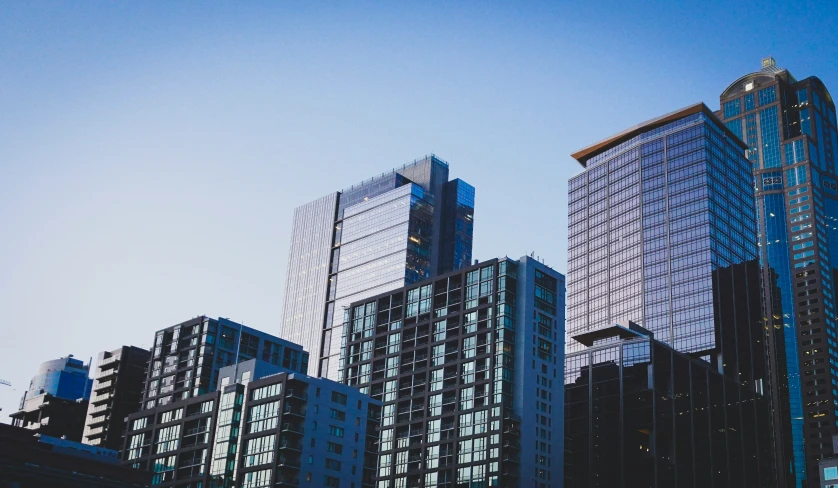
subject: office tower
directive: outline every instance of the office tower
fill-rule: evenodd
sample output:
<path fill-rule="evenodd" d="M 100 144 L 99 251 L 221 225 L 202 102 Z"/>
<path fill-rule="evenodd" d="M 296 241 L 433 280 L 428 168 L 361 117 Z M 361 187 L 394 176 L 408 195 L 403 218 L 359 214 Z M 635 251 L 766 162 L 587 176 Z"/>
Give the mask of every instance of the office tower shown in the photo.
<path fill-rule="evenodd" d="M 89 366 L 71 356 L 48 361 L 41 364 L 28 389 L 21 398 L 19 411 L 10 415 L 13 425 L 26 428 L 41 434 L 57 437 L 65 436 L 69 440 L 80 441 L 84 427 L 85 417 L 92 384 L 92 380 L 88 378 Z"/>
<path fill-rule="evenodd" d="M 448 164 L 432 155 L 407 165 L 309 203 L 295 209 L 285 289 L 285 301 L 280 335 L 303 346 L 311 355 L 312 375 L 337 378 L 345 307 L 353 302 L 468 265 L 471 259 L 474 201 L 474 188 L 460 180 L 448 181 Z"/>
<path fill-rule="evenodd" d="M 563 441 L 564 277 L 531 257 L 522 257 L 518 261 L 506 258 L 491 260 L 351 304 L 348 318 L 343 381 L 383 402 L 377 487 L 533 486 L 539 488 L 562 486 Z"/>
<path fill-rule="evenodd" d="M 836 431 L 838 391 L 834 387 L 838 377 L 838 368 L 829 366 L 837 355 L 835 315 L 835 276 L 838 254 L 838 178 L 835 167 L 837 149 L 835 105 L 824 84 L 814 76 L 798 81 L 787 70 L 777 67 L 772 58 L 765 58 L 760 71 L 746 75 L 733 82 L 720 96 L 721 108 L 719 114 L 726 126 L 747 144 L 747 156 L 753 172 L 757 194 L 760 250 L 766 286 L 765 297 L 769 326 L 784 333 L 778 343 L 773 366 L 780 393 L 778 407 L 782 428 L 777 430 L 782 451 L 782 472 L 786 474 L 788 486 L 814 486 L 818 479 L 818 459 L 835 454 L 830 438 Z"/>
<path fill-rule="evenodd" d="M 619 325 L 637 324 L 674 351 L 705 361 L 713 369 L 742 388 L 725 389 L 725 401 L 740 415 L 763 418 L 751 410 L 765 404 L 762 397 L 767 395 L 766 336 L 762 317 L 754 197 L 749 163 L 744 156 L 744 145 L 705 105 L 700 103 L 641 124 L 573 154 L 586 170 L 569 181 L 568 320 L 569 351 L 587 355 L 587 347 L 599 345 L 598 341 L 580 341 L 579 337 L 595 337 Z M 746 459 L 758 436 L 771 431 L 772 422 L 760 422 L 754 431 L 727 431 L 725 456 L 730 459 Z M 773 473 L 774 460 L 766 461 L 759 455 L 757 478 L 747 463 L 741 471 L 728 469 L 723 486 L 761 486 L 764 473 Z M 618 461 L 593 455 L 576 457 L 574 466 L 566 466 L 568 484 L 586 474 L 612 470 Z M 694 467 L 655 450 L 656 473 L 671 473 L 675 479 L 690 478 Z M 568 419 L 568 450 L 572 443 L 597 444 L 596 431 Z M 627 391 L 592 388 L 592 404 L 609 395 L 629 403 Z M 652 433 L 659 446 L 663 437 L 679 443 L 682 439 L 657 425 Z M 575 385 L 585 373 L 567 364 L 566 386 Z M 621 459 L 628 480 L 637 474 L 639 464 Z M 611 364 L 619 358 L 593 353 L 591 362 Z M 666 401 L 677 401 L 679 397 L 671 390 L 662 390 Z M 654 486 L 670 486 L 668 477 L 657 477 Z"/>
<path fill-rule="evenodd" d="M 280 365 L 292 371 L 307 373 L 309 355 L 298 345 L 224 318 L 213 319 L 203 315 L 156 332 L 150 365 L 148 369 L 143 400 L 145 409 L 213 391 L 217 382 L 217 373 L 220 368 L 248 359 L 258 358 L 275 365 Z"/>
<path fill-rule="evenodd" d="M 153 485 L 178 488 L 290 486 L 299 487 L 370 487 L 375 466 L 380 404 L 353 388 L 322 378 L 314 378 L 256 359 L 252 359 L 220 369 L 217 391 L 129 415 L 123 464 L 154 472 Z"/>
<path fill-rule="evenodd" d="M 36 433 L 30 430 L 0 423 L 0 486 L 9 487 L 114 488 L 147 488 L 151 481 L 151 473 L 146 473 L 120 466 L 117 451 L 102 448 Z"/>
<path fill-rule="evenodd" d="M 99 354 L 93 381 L 92 393 L 88 407 L 82 442 L 88 444 L 118 451 L 123 446 L 124 418 L 140 409 L 142 403 L 146 371 L 150 357 L 149 351 L 133 346 L 125 346 L 113 351 L 104 351 Z"/>
<path fill-rule="evenodd" d="M 770 407 L 767 397 L 755 394 L 753 390 L 723 375 L 710 363 L 679 352 L 652 337 L 651 333 L 632 323 L 626 327 L 616 326 L 576 335 L 573 339 L 588 349 L 567 354 L 565 391 L 566 433 L 565 442 L 566 488 L 604 486 L 617 488 L 690 486 L 701 487 L 776 487 L 776 479 L 772 466 Z"/>

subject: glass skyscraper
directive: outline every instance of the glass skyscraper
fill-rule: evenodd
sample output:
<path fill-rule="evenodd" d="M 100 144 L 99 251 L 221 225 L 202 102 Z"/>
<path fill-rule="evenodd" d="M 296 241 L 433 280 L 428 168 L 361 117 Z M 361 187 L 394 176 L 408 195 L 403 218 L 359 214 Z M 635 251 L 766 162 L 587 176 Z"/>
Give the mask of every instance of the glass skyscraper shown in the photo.
<path fill-rule="evenodd" d="M 310 353 L 312 374 L 336 379 L 338 375 L 344 313 L 350 303 L 468 265 L 471 259 L 474 204 L 474 188 L 459 179 L 448 181 L 448 164 L 431 154 L 424 158 L 341 191 L 326 196 L 295 209 L 285 291 L 281 336 L 301 345 Z"/>
<path fill-rule="evenodd" d="M 700 103 L 644 123 L 573 154 L 586 170 L 569 181 L 568 322 L 568 360 L 587 356 L 590 347 L 602 346 L 612 339 L 614 325 L 641 327 L 664 347 L 702 362 L 708 370 L 736 386 L 717 399 L 736 407 L 725 415 L 753 417 L 754 396 L 767 406 L 766 338 L 762 316 L 754 192 L 744 145 L 704 104 Z M 672 455 L 653 450 L 667 432 L 658 430 L 649 456 L 655 456 L 654 469 L 672 470 L 673 477 L 658 477 L 652 486 L 668 486 L 671 479 L 702 479 L 689 464 L 682 468 Z M 732 419 L 725 454 L 718 459 L 762 456 L 747 450 L 761 437 L 744 438 Z M 749 475 L 743 478 L 726 465 L 712 464 L 701 469 L 725 471 L 722 486 L 767 486 Z M 614 395 L 621 408 L 628 408 L 629 395 L 603 387 L 590 390 L 590 405 L 596 405 L 603 395 Z M 590 464 L 566 466 L 567 479 L 573 479 L 572 470 L 593 471 L 600 461 L 592 450 L 589 455 L 573 458 Z M 567 363 L 566 386 L 587 382 L 587 369 Z M 619 354 L 594 354 L 590 361 L 610 364 L 619 359 Z M 656 394 L 676 401 L 681 395 L 669 385 Z M 595 447 L 595 431 L 585 430 L 576 438 Z M 770 441 L 771 421 L 765 421 L 754 427 Z M 773 459 L 758 461 L 759 470 L 772 470 Z M 676 407 L 675 415 L 687 415 L 694 406 Z M 637 463 L 620 464 L 630 470 L 640 469 Z M 649 381 L 654 381 L 653 369 L 649 369 Z M 595 408 L 590 415 L 605 414 Z M 654 424 L 656 429 L 665 429 L 664 424 Z"/>
<path fill-rule="evenodd" d="M 824 84 L 816 76 L 797 81 L 787 70 L 777 67 L 772 58 L 765 58 L 760 71 L 743 76 L 734 82 L 721 94 L 719 115 L 727 127 L 747 144 L 747 154 L 755 179 L 759 228 L 760 259 L 763 266 L 767 327 L 782 332 L 775 340 L 772 366 L 775 380 L 772 384 L 778 395 L 779 444 L 784 482 L 790 487 L 816 486 L 818 478 L 818 459 L 835 454 L 830 436 L 838 430 L 838 347 L 836 343 L 835 298 L 834 292 L 838 245 L 838 184 L 835 153 L 838 148 L 835 105 Z"/>

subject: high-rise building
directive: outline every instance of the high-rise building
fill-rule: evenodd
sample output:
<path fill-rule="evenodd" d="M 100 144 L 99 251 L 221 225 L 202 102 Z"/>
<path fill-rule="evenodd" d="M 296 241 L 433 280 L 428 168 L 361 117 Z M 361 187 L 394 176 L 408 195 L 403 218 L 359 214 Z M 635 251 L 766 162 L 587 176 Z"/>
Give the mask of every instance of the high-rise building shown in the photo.
<path fill-rule="evenodd" d="M 156 332 L 143 395 L 143 408 L 148 409 L 174 401 L 204 394 L 215 390 L 219 368 L 249 359 L 258 358 L 275 365 L 280 365 L 288 370 L 306 373 L 308 366 L 308 354 L 301 346 L 223 318 L 214 319 L 203 315 Z"/>
<path fill-rule="evenodd" d="M 383 403 L 376 487 L 380 488 L 406 487 L 521 486 L 540 488 L 563 486 L 563 440 L 564 277 L 530 256 L 516 260 L 506 258 L 490 260 L 351 304 L 346 330 L 342 380 Z"/>
<path fill-rule="evenodd" d="M 89 402 L 83 437 L 84 443 L 118 451 L 122 448 L 125 427 L 124 420 L 128 415 L 139 410 L 142 403 L 146 372 L 150 356 L 149 351 L 133 346 L 125 346 L 113 351 L 104 351 L 99 354 L 93 380 L 92 394 Z"/>
<path fill-rule="evenodd" d="M 88 375 L 90 366 L 70 356 L 48 361 L 41 364 L 28 389 L 21 398 L 19 410 L 11 415 L 13 425 L 26 428 L 41 434 L 77 441 L 81 440 L 92 382 Z"/>
<path fill-rule="evenodd" d="M 474 201 L 474 188 L 462 181 L 448 179 L 448 164 L 431 154 L 424 158 L 341 191 L 333 193 L 295 209 L 286 280 L 281 336 L 301 345 L 311 354 L 312 374 L 336 379 L 338 373 L 344 311 L 350 303 L 468 265 L 471 259 Z"/>
<path fill-rule="evenodd" d="M 782 332 L 777 344 L 772 365 L 777 384 L 771 386 L 778 392 L 777 410 L 781 428 L 777 429 L 784 482 L 796 487 L 815 486 L 818 479 L 818 459 L 835 454 L 831 440 L 832 433 L 837 433 L 838 367 L 832 366 L 837 356 L 835 310 L 835 286 L 838 261 L 838 179 L 835 166 L 838 147 L 835 105 L 826 87 L 817 77 L 797 81 L 788 70 L 777 67 L 772 58 L 765 58 L 761 70 L 741 77 L 728 86 L 720 96 L 721 108 L 719 115 L 727 127 L 747 144 L 747 157 L 753 171 L 757 195 L 760 255 L 764 268 L 767 326 Z"/>
<path fill-rule="evenodd" d="M 123 464 L 154 473 L 153 485 L 163 487 L 193 488 L 208 487 L 371 487 L 375 468 L 380 402 L 371 399 L 354 388 L 323 378 L 313 378 L 255 358 L 220 369 L 217 391 L 129 415 Z"/>
<path fill-rule="evenodd" d="M 641 124 L 573 154 L 586 170 L 569 181 L 568 322 L 569 350 L 585 358 L 589 347 L 601 345 L 615 325 L 637 324 L 670 349 L 704 361 L 714 371 L 738 386 L 723 395 L 733 414 L 755 416 L 751 409 L 769 403 L 761 398 L 769 393 L 766 355 L 767 333 L 762 316 L 755 205 L 750 166 L 744 155 L 744 144 L 701 102 Z M 726 457 L 745 460 L 759 435 L 770 434 L 773 424 L 769 421 L 754 426 L 758 431 L 728 431 Z M 688 479 L 696 475 L 689 464 L 680 465 L 675 457 L 654 450 L 656 469 L 670 470 L 674 478 L 657 478 L 657 486 L 671 486 L 667 479 Z M 567 480 L 612 467 L 608 458 L 594 455 L 576 457 L 574 466 L 566 466 Z M 611 394 L 622 409 L 628 408 L 629 392 L 592 387 L 590 403 L 595 404 Z M 722 486 L 766 486 L 745 469 L 744 479 L 730 469 Z M 576 442 L 598 443 L 596 425 L 585 428 L 569 419 L 567 424 L 583 430 L 572 433 Z M 565 383 L 568 387 L 584 380 L 585 370 L 568 365 Z M 658 424 L 652 438 L 678 442 L 684 439 Z M 614 365 L 620 356 L 593 353 L 591 361 Z M 666 400 L 678 403 L 679 396 L 671 389 L 657 390 Z M 640 464 L 625 463 L 625 479 L 632 479 Z M 773 474 L 774 460 L 764 461 L 760 455 L 759 469 Z M 683 405 L 674 414 L 691 411 L 695 406 Z"/>

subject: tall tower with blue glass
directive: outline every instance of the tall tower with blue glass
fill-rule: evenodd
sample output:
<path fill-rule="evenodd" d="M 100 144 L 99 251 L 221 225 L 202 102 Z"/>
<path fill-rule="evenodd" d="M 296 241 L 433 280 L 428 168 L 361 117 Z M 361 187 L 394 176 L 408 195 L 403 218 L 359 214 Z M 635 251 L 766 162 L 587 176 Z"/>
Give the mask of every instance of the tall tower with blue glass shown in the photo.
<path fill-rule="evenodd" d="M 836 343 L 835 298 L 834 290 L 838 260 L 838 181 L 836 177 L 836 115 L 834 103 L 824 84 L 816 76 L 797 81 L 788 70 L 777 67 L 773 58 L 765 58 L 760 71 L 743 76 L 731 84 L 721 95 L 721 117 L 727 127 L 748 145 L 747 156 L 752 165 L 756 188 L 760 254 L 763 270 L 767 328 L 783 332 L 776 337 L 772 366 L 774 371 L 772 386 L 779 395 L 776 411 L 781 429 L 776 429 L 786 486 L 804 487 L 818 484 L 818 459 L 834 455 L 831 437 L 838 429 L 838 347 Z"/>
<path fill-rule="evenodd" d="M 638 125 L 572 154 L 586 170 L 569 180 L 565 449 L 565 487 L 670 487 L 674 486 L 775 487 L 770 412 L 767 392 L 765 337 L 762 316 L 754 191 L 744 144 L 702 102 Z"/>
<path fill-rule="evenodd" d="M 449 164 L 433 155 L 429 155 L 412 163 L 364 181 L 342 191 L 332 193 L 295 209 L 285 288 L 285 298 L 280 336 L 300 345 L 310 353 L 310 373 L 338 380 L 345 309 L 354 302 L 469 265 L 471 259 L 475 188 L 460 179 L 449 180 Z"/>

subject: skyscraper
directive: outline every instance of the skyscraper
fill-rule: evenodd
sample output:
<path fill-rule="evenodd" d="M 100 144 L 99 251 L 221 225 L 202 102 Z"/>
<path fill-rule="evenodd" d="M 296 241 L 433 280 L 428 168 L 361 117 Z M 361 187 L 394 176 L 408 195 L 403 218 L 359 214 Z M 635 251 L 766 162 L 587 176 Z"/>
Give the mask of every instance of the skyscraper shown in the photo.
<path fill-rule="evenodd" d="M 763 397 L 767 388 L 766 339 L 762 318 L 754 197 L 749 163 L 744 156 L 744 145 L 704 104 L 700 103 L 641 124 L 573 154 L 586 170 L 569 181 L 568 320 L 569 352 L 567 360 L 587 365 L 588 351 L 621 337 L 610 332 L 618 325 L 638 324 L 666 348 L 659 349 L 661 356 L 677 353 L 701 360 L 714 373 L 733 385 L 714 399 L 730 406 L 730 429 L 724 439 L 723 465 L 704 465 L 702 476 L 719 469 L 725 471 L 718 486 L 763 486 L 751 471 L 728 468 L 726 459 L 761 458 L 755 463 L 761 480 L 764 472 L 773 473 L 773 458 L 749 451 L 770 443 L 771 424 Z M 657 477 L 654 486 L 670 486 L 670 480 L 700 478 L 691 463 L 680 465 L 674 456 L 653 448 L 690 439 L 664 429 L 648 434 L 657 440 L 648 454 L 655 457 L 655 469 L 672 470 L 672 476 Z M 604 396 L 614 395 L 612 407 L 629 408 L 632 393 L 604 386 L 591 388 L 589 406 L 603 401 Z M 572 467 L 577 473 L 608 469 L 606 457 L 592 455 L 567 458 L 583 462 Z M 568 363 L 565 385 L 587 384 L 588 368 Z M 571 433 L 577 444 L 598 445 L 596 421 L 586 429 Z M 675 402 L 684 394 L 669 383 L 653 397 Z M 594 354 L 589 361 L 602 365 L 618 365 L 620 354 Z M 751 430 L 737 425 L 742 416 L 764 419 Z M 673 415 L 689 415 L 696 407 L 682 402 Z M 627 478 L 641 466 L 624 458 Z M 591 414 L 604 421 L 604 411 L 595 408 Z M 697 372 L 712 381 L 712 376 L 698 367 Z M 653 381 L 656 374 L 650 367 L 648 381 Z M 613 369 L 618 380 L 623 370 Z M 664 373 L 665 385 L 673 376 Z M 763 415 L 754 409 L 763 404 Z"/>
<path fill-rule="evenodd" d="M 814 486 L 818 479 L 818 459 L 835 454 L 830 436 L 836 431 L 838 391 L 835 387 L 838 377 L 835 311 L 835 275 L 838 258 L 838 184 L 835 152 L 838 148 L 835 105 L 824 84 L 814 76 L 798 81 L 787 70 L 777 67 L 773 58 L 765 58 L 760 71 L 748 74 L 734 81 L 720 96 L 721 108 L 719 114 L 727 127 L 747 144 L 747 156 L 753 171 L 757 193 L 760 257 L 763 264 L 767 326 L 783 333 L 778 339 L 773 365 L 781 426 L 778 430 L 782 452 L 782 472 L 791 487 Z"/>
<path fill-rule="evenodd" d="M 471 258 L 474 200 L 474 188 L 462 181 L 448 179 L 448 164 L 435 156 L 431 155 L 336 193 L 332 193 L 295 209 L 286 280 L 281 336 L 301 345 L 310 353 L 313 374 L 337 379 L 345 307 L 353 302 L 468 265 Z"/>
<path fill-rule="evenodd" d="M 530 256 L 518 259 L 494 259 L 353 303 L 348 318 L 343 380 L 383 403 L 377 484 L 378 488 L 492 486 L 549 488 L 562 486 L 563 453 L 564 277 Z"/>

